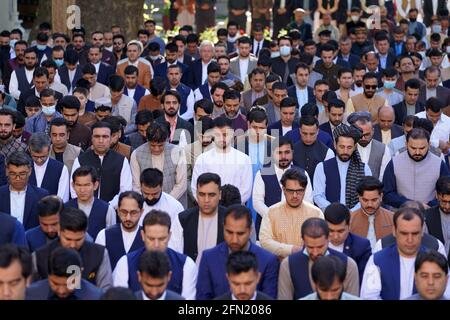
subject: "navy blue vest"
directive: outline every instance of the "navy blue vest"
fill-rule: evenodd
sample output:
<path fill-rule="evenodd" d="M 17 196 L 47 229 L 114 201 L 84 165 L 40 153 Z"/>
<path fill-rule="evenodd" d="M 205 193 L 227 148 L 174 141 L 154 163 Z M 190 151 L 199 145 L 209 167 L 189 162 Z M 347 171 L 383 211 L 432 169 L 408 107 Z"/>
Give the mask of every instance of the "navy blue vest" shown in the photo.
<path fill-rule="evenodd" d="M 58 186 L 59 182 L 64 166 L 64 164 L 56 160 L 49 158 L 46 170 L 40 187 L 48 191 L 50 195 L 57 195 L 58 191 Z M 30 176 L 29 183 L 37 187 L 37 182 L 35 174 L 34 165 Z"/>
<path fill-rule="evenodd" d="M 310 145 L 305 145 L 301 140 L 294 148 L 294 163 L 298 166 L 305 169 L 308 173 L 311 179 L 313 179 L 315 169 L 318 163 L 323 162 L 328 152 L 328 148 L 324 144 L 317 140 L 314 144 Z"/>
<path fill-rule="evenodd" d="M 203 97 L 203 99 L 207 99 L 211 101 L 212 103 L 212 99 L 211 94 L 209 90 L 209 86 L 207 82 L 199 87 L 199 90 Z"/>
<path fill-rule="evenodd" d="M 172 275 L 171 279 L 168 285 L 168 289 L 176 292 L 181 295 L 182 291 L 183 271 L 184 266 L 187 256 L 177 252 L 167 247 L 166 253 L 168 254 L 170 260 Z M 139 259 L 142 253 L 147 249 L 143 248 L 127 254 L 129 279 L 128 284 L 130 289 L 135 292 L 142 289 L 140 284 L 138 280 L 137 273 L 138 269 Z"/>
<path fill-rule="evenodd" d="M 106 218 L 108 211 L 109 207 L 108 203 L 100 199 L 95 198 L 91 211 L 88 218 L 88 229 L 87 231 L 92 238 L 96 239 L 97 235 L 102 229 L 106 228 Z M 77 199 L 72 199 L 65 204 L 65 206 L 79 209 L 78 208 L 78 203 Z"/>
<path fill-rule="evenodd" d="M 29 83 L 26 76 L 25 67 L 21 67 L 16 70 L 16 75 L 18 83 L 18 88 L 21 93 L 25 92 L 31 89 L 33 85 L 33 82 Z"/>
<path fill-rule="evenodd" d="M 269 207 L 281 201 L 282 195 L 282 190 L 274 169 L 270 164 L 265 165 L 261 171 L 261 176 L 264 182 L 265 192 L 264 202 L 267 207 Z M 305 173 L 304 169 L 294 166 L 290 167 L 300 170 L 303 173 Z"/>
<path fill-rule="evenodd" d="M 117 224 L 110 227 L 105 230 L 105 244 L 108 251 L 109 256 L 111 264 L 111 269 L 114 270 L 117 263 L 119 259 L 123 256 L 127 254 L 125 250 L 124 245 L 122 234 L 121 225 Z M 139 228 L 138 232 L 135 238 L 129 251 L 132 252 L 144 247 L 144 243 L 141 236 L 140 232 L 143 228 Z"/>
<path fill-rule="evenodd" d="M 95 102 L 91 100 L 88 100 L 86 106 L 85 111 L 88 112 L 95 112 Z"/>
<path fill-rule="evenodd" d="M 33 252 L 47 244 L 47 237 L 45 233 L 41 230 L 40 226 L 31 229 L 26 232 L 26 238 L 27 242 L 30 252 Z"/>
<path fill-rule="evenodd" d="M 16 218 L 13 217 L 7 214 L 1 213 L 0 216 L 0 244 L 4 244 L 11 243 L 15 230 L 16 222 Z"/>
<path fill-rule="evenodd" d="M 374 264 L 378 266 L 380 270 L 381 282 L 382 286 L 381 290 L 380 295 L 383 300 L 400 300 L 400 257 L 398 251 L 397 245 L 394 244 L 374 254 L 373 257 Z M 414 282 L 413 290 L 412 294 L 417 293 L 416 287 Z M 426 251 L 425 247 L 421 246 L 419 251 Z"/>
<path fill-rule="evenodd" d="M 135 101 L 138 106 L 141 100 L 144 95 L 145 97 L 145 91 L 146 89 L 140 85 L 137 85 L 136 89 L 135 90 L 134 96 L 132 97 Z M 124 93 L 127 97 L 128 95 L 128 88 L 126 87 L 125 86 Z"/>
<path fill-rule="evenodd" d="M 301 251 L 290 255 L 288 259 L 289 267 L 290 274 L 294 288 L 294 300 L 297 300 L 306 296 L 314 292 L 313 291 L 310 281 L 308 264 L 309 258 L 304 252 L 305 248 Z M 329 254 L 339 257 L 347 266 L 347 256 L 344 254 L 329 248 L 328 249 Z"/>
<path fill-rule="evenodd" d="M 336 158 L 332 158 L 322 163 L 326 180 L 326 186 L 325 191 L 326 199 L 330 202 L 340 202 L 340 195 L 341 191 L 340 178 L 337 162 Z"/>
<path fill-rule="evenodd" d="M 180 112 L 179 110 L 180 115 L 183 115 L 187 110 L 187 99 L 191 92 L 191 88 L 187 86 L 182 83 L 180 83 L 180 84 L 176 89 L 179 94 L 180 94 L 181 99 Z M 169 84 L 168 89 L 170 89 L 170 85 Z"/>

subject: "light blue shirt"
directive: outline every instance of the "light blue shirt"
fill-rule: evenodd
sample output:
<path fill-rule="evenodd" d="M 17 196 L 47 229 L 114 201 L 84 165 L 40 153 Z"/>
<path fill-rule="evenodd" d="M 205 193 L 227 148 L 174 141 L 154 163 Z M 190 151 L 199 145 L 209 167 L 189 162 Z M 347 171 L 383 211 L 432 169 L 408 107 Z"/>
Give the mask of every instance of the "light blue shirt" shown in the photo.
<path fill-rule="evenodd" d="M 323 161 L 317 165 L 314 175 L 314 193 L 314 201 L 319 207 L 323 211 L 331 202 L 327 200 L 325 192 L 326 188 L 326 178 L 323 167 Z M 340 203 L 345 204 L 346 177 L 350 161 L 346 162 L 343 162 L 336 157 L 340 178 L 340 183 L 341 187 L 340 192 Z M 364 167 L 364 172 L 366 176 L 372 176 L 371 170 L 366 163 Z M 361 208 L 359 203 L 349 210 L 352 211 Z"/>

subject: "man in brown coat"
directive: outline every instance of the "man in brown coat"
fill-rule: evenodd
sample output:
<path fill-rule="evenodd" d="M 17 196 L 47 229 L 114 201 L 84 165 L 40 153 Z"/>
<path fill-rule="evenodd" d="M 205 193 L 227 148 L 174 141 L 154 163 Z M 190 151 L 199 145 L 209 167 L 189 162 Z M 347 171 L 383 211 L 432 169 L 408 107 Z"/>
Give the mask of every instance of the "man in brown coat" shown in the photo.
<path fill-rule="evenodd" d="M 147 89 L 151 88 L 150 87 L 150 82 L 153 76 L 154 72 L 150 62 L 140 57 L 143 51 L 143 47 L 141 43 L 137 40 L 133 40 L 128 43 L 127 48 L 127 59 L 124 59 L 118 62 L 117 67 L 117 74 L 125 79 L 125 70 L 127 66 L 132 65 L 138 68 L 139 71 L 138 76 L 138 83 Z"/>
<path fill-rule="evenodd" d="M 351 213 L 350 228 L 350 232 L 368 239 L 370 242 L 373 250 L 377 241 L 386 236 L 392 234 L 393 226 L 393 212 L 387 210 L 381 207 L 383 195 L 383 183 L 374 177 L 366 176 L 360 182 L 357 187 L 361 208 Z"/>

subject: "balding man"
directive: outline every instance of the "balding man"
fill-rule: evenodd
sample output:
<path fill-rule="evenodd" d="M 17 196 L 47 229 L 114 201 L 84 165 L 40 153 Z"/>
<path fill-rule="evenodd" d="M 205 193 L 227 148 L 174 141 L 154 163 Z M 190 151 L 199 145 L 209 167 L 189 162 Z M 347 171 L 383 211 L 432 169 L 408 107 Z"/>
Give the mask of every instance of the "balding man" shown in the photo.
<path fill-rule="evenodd" d="M 392 139 L 402 136 L 404 132 L 402 127 L 394 123 L 395 119 L 395 113 L 394 109 L 390 106 L 382 106 L 378 111 L 378 123 L 374 125 L 374 134 L 373 139 L 383 143 L 383 144 L 388 145 Z"/>
<path fill-rule="evenodd" d="M 204 84 L 207 79 L 207 69 L 215 54 L 214 48 L 214 44 L 208 40 L 204 40 L 200 45 L 199 53 L 201 58 L 192 63 L 191 68 L 189 75 L 190 76 L 188 85 L 194 90 Z"/>

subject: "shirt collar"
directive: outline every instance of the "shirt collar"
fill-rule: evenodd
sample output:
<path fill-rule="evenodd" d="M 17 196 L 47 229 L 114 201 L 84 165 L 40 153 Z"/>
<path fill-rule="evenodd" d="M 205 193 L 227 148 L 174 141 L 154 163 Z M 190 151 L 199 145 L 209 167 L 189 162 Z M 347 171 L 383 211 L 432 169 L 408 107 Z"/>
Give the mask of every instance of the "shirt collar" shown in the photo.
<path fill-rule="evenodd" d="M 165 300 L 167 295 L 167 290 L 165 291 L 164 292 L 160 298 L 156 299 L 157 300 Z M 153 300 L 151 299 L 146 295 L 144 291 L 142 291 L 142 294 L 143 300 Z"/>

